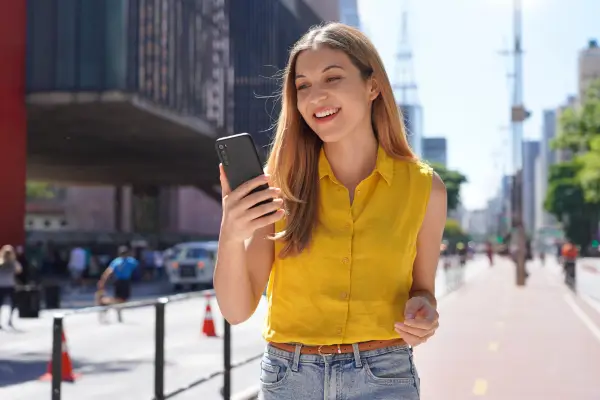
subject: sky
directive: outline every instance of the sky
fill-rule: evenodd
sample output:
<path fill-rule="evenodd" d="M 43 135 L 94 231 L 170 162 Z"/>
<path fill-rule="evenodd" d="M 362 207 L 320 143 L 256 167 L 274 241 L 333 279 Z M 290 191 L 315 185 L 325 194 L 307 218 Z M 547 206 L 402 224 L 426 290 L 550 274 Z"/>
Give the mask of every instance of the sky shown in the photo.
<path fill-rule="evenodd" d="M 512 0 L 407 0 L 409 13 L 409 39 L 412 47 L 414 80 L 418 86 L 418 99 L 424 110 L 424 136 L 446 136 L 448 143 L 448 168 L 459 170 L 468 177 L 468 183 L 462 187 L 461 197 L 464 206 L 471 210 L 485 207 L 488 200 L 498 192 L 501 176 L 510 170 L 510 108 L 512 91 L 508 76 L 511 71 L 511 59 L 501 53 L 512 46 Z M 524 126 L 524 139 L 539 139 L 541 135 L 543 110 L 556 108 L 566 102 L 568 96 L 577 93 L 577 60 L 579 51 L 586 47 L 589 39 L 596 38 L 600 41 L 600 0 L 522 0 L 523 4 L 524 104 L 533 113 Z M 401 0 L 357 0 L 362 26 L 381 54 L 392 83 L 398 74 L 394 57 L 398 50 L 400 31 Z"/>

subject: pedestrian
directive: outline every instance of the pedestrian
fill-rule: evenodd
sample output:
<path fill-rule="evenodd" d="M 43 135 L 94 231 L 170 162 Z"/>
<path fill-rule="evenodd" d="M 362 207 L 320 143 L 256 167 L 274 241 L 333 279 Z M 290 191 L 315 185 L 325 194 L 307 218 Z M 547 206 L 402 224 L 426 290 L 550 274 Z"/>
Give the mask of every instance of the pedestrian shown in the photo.
<path fill-rule="evenodd" d="M 16 280 L 16 276 L 22 273 L 23 269 L 21 265 L 17 260 L 15 249 L 9 245 L 4 245 L 0 250 L 0 329 L 2 329 L 1 311 L 5 300 L 10 301 L 10 305 L 11 309 L 9 315 L 8 325 L 13 328 L 13 316 L 16 309 L 15 292 Z"/>
<path fill-rule="evenodd" d="M 131 293 L 131 286 L 133 274 L 137 268 L 139 263 L 132 255 L 131 250 L 126 246 L 121 246 L 118 250 L 118 256 L 111 262 L 102 275 L 98 283 L 98 292 L 103 293 L 107 280 L 113 275 L 115 279 L 114 286 L 114 295 L 112 303 L 123 303 L 129 300 Z M 122 315 L 122 311 L 120 308 L 116 308 L 118 320 L 119 322 L 123 322 Z"/>
<path fill-rule="evenodd" d="M 318 399 L 328 398 L 419 400 L 420 382 L 413 358 L 413 347 L 425 342 L 434 334 L 438 326 L 435 279 L 446 215 L 447 197 L 445 187 L 438 175 L 412 152 L 380 55 L 361 31 L 340 23 L 331 23 L 310 29 L 292 48 L 283 79 L 281 112 L 264 176 L 259 176 L 232 191 L 220 165 L 223 200 L 223 212 L 214 285 L 221 312 L 234 325 L 247 320 L 257 308 L 265 285 L 268 308 L 263 335 L 268 343 L 261 362 L 259 399 Z M 252 193 L 252 190 L 269 181 L 270 189 Z M 270 199 L 274 201 L 254 207 L 257 203 Z"/>

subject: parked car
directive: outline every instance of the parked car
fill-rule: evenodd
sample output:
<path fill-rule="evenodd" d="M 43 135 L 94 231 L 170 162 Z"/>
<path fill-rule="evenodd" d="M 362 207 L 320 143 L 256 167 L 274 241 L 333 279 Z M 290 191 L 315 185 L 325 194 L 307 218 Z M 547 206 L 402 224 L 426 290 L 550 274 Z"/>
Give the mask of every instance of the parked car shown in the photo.
<path fill-rule="evenodd" d="M 168 280 L 172 286 L 174 291 L 178 291 L 189 285 L 190 289 L 207 288 L 211 288 L 213 281 L 213 275 L 218 245 L 218 241 L 209 241 L 205 242 L 190 242 L 178 244 L 171 248 L 165 251 L 165 263 Z"/>

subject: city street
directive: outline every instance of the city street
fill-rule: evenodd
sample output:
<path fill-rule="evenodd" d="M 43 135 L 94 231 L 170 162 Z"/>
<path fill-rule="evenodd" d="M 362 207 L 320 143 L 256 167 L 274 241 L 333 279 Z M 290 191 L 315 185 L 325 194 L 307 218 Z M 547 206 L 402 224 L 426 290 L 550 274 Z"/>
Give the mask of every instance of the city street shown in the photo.
<path fill-rule="evenodd" d="M 598 400 L 600 396 L 600 313 L 564 286 L 556 263 L 541 267 L 538 260 L 528 264 L 530 275 L 525 288 L 516 287 L 513 263 L 500 259 L 496 266 L 477 276 L 475 280 L 440 303 L 440 328 L 433 340 L 415 350 L 415 360 L 420 373 L 423 400 L 450 399 L 472 399 L 480 397 L 491 400 L 571 400 Z"/>
<path fill-rule="evenodd" d="M 82 374 L 76 383 L 63 383 L 63 400 L 104 399 L 110 396 L 132 400 L 150 400 L 153 395 L 154 323 L 154 308 L 124 310 L 125 323 L 121 324 L 116 323 L 114 313 L 108 313 L 111 324 L 103 325 L 99 323 L 97 314 L 75 315 L 65 318 L 64 324 L 69 353 L 74 363 L 76 372 Z M 218 338 L 205 338 L 201 332 L 206 302 L 203 298 L 168 304 L 166 311 L 166 393 L 171 392 L 203 377 L 222 369 L 222 340 Z M 52 312 L 42 312 L 40 319 L 17 320 L 17 331 L 5 330 L 0 332 L 0 398 L 8 398 L 12 400 L 42 400 L 50 397 L 50 383 L 37 380 L 46 370 L 50 356 Z M 261 331 L 266 305 L 263 301 L 255 315 L 246 323 L 232 327 L 233 363 L 260 354 L 264 348 Z M 258 360 L 233 370 L 233 394 L 257 385 Z M 176 396 L 177 399 L 218 399 L 222 380 L 220 376 Z M 479 258 L 465 269 L 464 276 L 467 281 L 488 267 L 486 262 Z M 211 303 L 218 335 L 222 333 L 222 320 L 215 299 Z M 441 267 L 437 284 L 439 297 L 451 290 L 445 286 L 446 277 Z M 459 277 L 455 276 L 450 282 L 454 282 Z"/>
<path fill-rule="evenodd" d="M 443 268 L 439 268 L 437 289 L 440 299 L 441 326 L 435 338 L 414 351 L 421 378 L 423 399 L 466 399 L 484 395 L 488 399 L 597 400 L 600 389 L 597 372 L 600 368 L 600 308 L 594 310 L 595 301 L 576 296 L 562 285 L 560 267 L 549 259 L 542 268 L 537 261 L 529 264 L 531 275 L 525 288 L 519 289 L 514 286 L 514 266 L 501 258 L 492 269 L 484 257 L 478 255 L 464 270 L 465 285 L 453 291 L 445 283 L 458 282 L 456 270 L 449 270 L 454 277 L 445 275 Z M 109 313 L 110 324 L 100 325 L 97 314 L 68 316 L 64 321 L 70 355 L 80 376 L 75 383 L 63 383 L 63 400 L 120 398 L 147 400 L 153 397 L 154 315 L 153 307 L 124 311 L 125 324 L 116 324 L 114 313 Z M 168 305 L 166 315 L 166 393 L 171 392 L 222 369 L 222 338 L 205 338 L 201 332 L 206 300 L 198 298 Z M 43 312 L 40 319 L 18 320 L 18 331 L 0 330 L 0 398 L 15 400 L 42 400 L 50 397 L 50 383 L 37 380 L 46 371 L 51 349 L 51 312 Z M 266 305 L 263 300 L 257 312 L 248 322 L 232 328 L 234 363 L 262 353 L 264 343 L 260 335 Z M 257 387 L 258 360 L 233 370 L 233 394 Z M 219 376 L 174 397 L 185 400 L 199 399 L 218 400 L 223 377 Z M 222 334 L 222 319 L 214 298 L 211 303 L 218 334 Z M 550 382 L 557 382 L 557 388 L 548 386 Z"/>

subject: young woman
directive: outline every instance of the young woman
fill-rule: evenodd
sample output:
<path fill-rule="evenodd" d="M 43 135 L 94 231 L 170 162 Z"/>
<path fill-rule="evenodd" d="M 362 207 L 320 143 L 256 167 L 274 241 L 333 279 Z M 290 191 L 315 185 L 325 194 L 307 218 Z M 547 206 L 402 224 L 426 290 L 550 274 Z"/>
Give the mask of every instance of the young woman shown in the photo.
<path fill-rule="evenodd" d="M 17 256 L 14 248 L 9 245 L 4 245 L 0 250 L 0 329 L 2 329 L 1 316 L 1 312 L 4 301 L 6 300 L 10 301 L 11 311 L 10 309 L 9 316 L 8 325 L 13 328 L 13 316 L 16 309 L 15 296 L 16 276 L 22 273 L 23 270 L 21 265 L 17 260 Z"/>
<path fill-rule="evenodd" d="M 282 108 L 265 174 L 231 191 L 221 166 L 223 214 L 214 284 L 221 312 L 232 325 L 243 322 L 254 313 L 267 282 L 268 313 L 263 334 L 268 343 L 260 368 L 261 399 L 419 399 L 419 378 L 413 362 L 412 347 L 428 340 L 438 327 L 434 283 L 446 213 L 446 189 L 439 177 L 411 151 L 386 72 L 376 49 L 360 31 L 336 22 L 309 30 L 293 47 L 285 73 L 282 95 Z M 271 189 L 249 194 L 253 188 L 269 181 Z M 273 203 L 253 207 L 256 203 L 271 198 Z"/>

